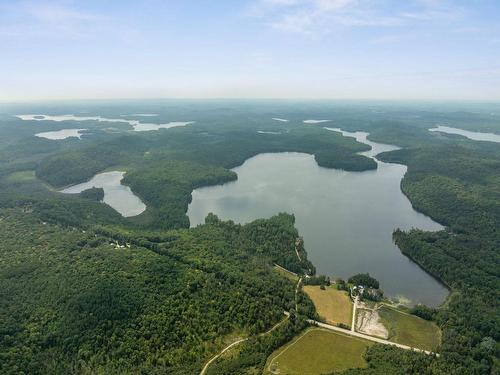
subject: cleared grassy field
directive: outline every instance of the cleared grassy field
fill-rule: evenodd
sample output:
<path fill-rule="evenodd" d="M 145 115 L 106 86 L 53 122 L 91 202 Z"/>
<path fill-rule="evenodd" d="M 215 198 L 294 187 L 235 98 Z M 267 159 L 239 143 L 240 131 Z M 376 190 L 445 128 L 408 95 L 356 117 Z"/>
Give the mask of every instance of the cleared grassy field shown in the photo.
<path fill-rule="evenodd" d="M 14 172 L 7 177 L 8 182 L 18 182 L 16 183 L 28 182 L 32 181 L 36 179 L 35 172 L 36 171 L 30 170 L 26 171 Z"/>
<path fill-rule="evenodd" d="M 285 277 L 293 281 L 297 282 L 299 279 L 300 278 L 296 275 L 281 268 L 276 266 L 274 266 L 273 269 L 280 274 Z"/>
<path fill-rule="evenodd" d="M 313 328 L 308 330 L 289 343 L 274 352 L 268 359 L 265 369 L 264 374 L 297 375 L 316 375 L 345 370 L 351 368 L 366 367 L 366 363 L 362 356 L 367 347 L 373 344 L 371 342 L 338 333 L 317 328 Z"/>
<path fill-rule="evenodd" d="M 440 344 L 441 338 L 441 333 L 439 327 L 433 323 L 412 315 L 406 314 L 383 305 L 379 310 L 379 314 L 382 322 L 389 332 L 389 340 L 414 347 L 428 350 L 435 351 Z"/>
<path fill-rule="evenodd" d="M 331 324 L 342 323 L 350 326 L 352 318 L 352 302 L 345 291 L 340 291 L 333 287 L 328 287 L 324 290 L 321 290 L 319 286 L 304 286 L 303 290 L 306 292 L 313 302 L 319 315 Z"/>

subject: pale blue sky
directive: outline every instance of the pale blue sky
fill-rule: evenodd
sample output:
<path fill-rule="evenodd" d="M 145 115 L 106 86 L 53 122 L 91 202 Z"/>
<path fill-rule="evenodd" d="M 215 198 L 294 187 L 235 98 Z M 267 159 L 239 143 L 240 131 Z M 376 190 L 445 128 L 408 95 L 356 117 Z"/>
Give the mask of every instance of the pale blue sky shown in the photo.
<path fill-rule="evenodd" d="M 98 98 L 223 97 L 373 99 L 455 99 L 500 100 L 500 1 L 461 0 L 135 0 L 26 1 L 0 0 L 0 100 Z"/>

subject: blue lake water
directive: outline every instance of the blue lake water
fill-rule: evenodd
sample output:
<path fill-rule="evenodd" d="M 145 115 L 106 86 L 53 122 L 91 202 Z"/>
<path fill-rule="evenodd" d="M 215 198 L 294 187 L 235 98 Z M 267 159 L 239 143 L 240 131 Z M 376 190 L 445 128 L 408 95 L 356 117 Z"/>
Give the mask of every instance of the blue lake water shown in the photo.
<path fill-rule="evenodd" d="M 349 172 L 318 167 L 312 155 L 300 153 L 269 153 L 258 155 L 245 161 L 241 166 L 233 169 L 238 175 L 239 180 L 221 185 L 193 190 L 193 199 L 187 211 L 192 227 L 202 223 L 209 212 L 213 212 L 223 219 L 230 219 L 240 223 L 246 223 L 258 218 L 269 217 L 280 212 L 295 213 L 297 229 L 304 239 L 309 258 L 317 268 L 318 273 L 345 278 L 359 272 L 368 272 L 379 280 L 386 295 L 411 303 L 424 303 L 432 307 L 441 304 L 449 293 L 447 289 L 401 253 L 392 240 L 392 233 L 396 228 L 409 229 L 414 227 L 432 231 L 443 229 L 440 225 L 426 216 L 415 211 L 400 189 L 400 183 L 407 166 L 378 162 L 378 169 L 364 172 Z M 373 149 L 361 154 L 371 157 L 381 152 L 396 149 L 396 147 L 368 141 L 364 132 L 353 133 L 341 132 L 346 136 L 353 136 L 359 141 L 371 145 Z M 336 132 L 341 129 L 328 129 Z"/>

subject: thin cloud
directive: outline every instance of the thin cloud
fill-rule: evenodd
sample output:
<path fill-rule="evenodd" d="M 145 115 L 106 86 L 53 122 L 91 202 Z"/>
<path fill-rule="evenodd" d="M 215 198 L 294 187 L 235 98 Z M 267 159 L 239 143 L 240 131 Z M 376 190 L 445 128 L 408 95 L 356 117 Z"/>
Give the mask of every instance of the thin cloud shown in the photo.
<path fill-rule="evenodd" d="M 109 18 L 103 15 L 80 10 L 70 6 L 51 2 L 14 2 L 6 6 L 2 7 L 3 18 L 5 22 L 0 27 L 0 35 L 21 37 L 46 36 L 48 35 L 60 37 L 84 37 L 94 35 L 95 31 L 105 25 Z M 10 24 L 8 20 L 13 20 Z"/>
<path fill-rule="evenodd" d="M 454 20 L 463 16 L 463 9 L 449 5 L 447 1 L 433 0 L 416 0 L 405 2 L 397 2 L 385 1 L 377 3 L 367 0 L 260 0 L 252 4 L 252 14 L 262 18 L 274 29 L 287 32 L 310 35 L 318 35 L 330 33 L 336 27 L 394 27 L 411 25 L 416 23 Z"/>

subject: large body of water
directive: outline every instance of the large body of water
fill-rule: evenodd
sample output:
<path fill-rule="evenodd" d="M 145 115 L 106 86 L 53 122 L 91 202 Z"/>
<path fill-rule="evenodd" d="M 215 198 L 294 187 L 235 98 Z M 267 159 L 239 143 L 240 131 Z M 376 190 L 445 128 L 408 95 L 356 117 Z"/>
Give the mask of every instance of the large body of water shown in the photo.
<path fill-rule="evenodd" d="M 481 141 L 487 141 L 500 143 L 500 135 L 492 133 L 474 132 L 451 127 L 443 126 L 439 125 L 435 128 L 428 129 L 429 131 L 436 132 L 440 132 L 444 133 L 461 135 L 472 140 Z"/>
<path fill-rule="evenodd" d="M 30 120 L 39 121 L 48 120 L 57 122 L 66 121 L 87 121 L 89 120 L 101 122 L 109 122 L 114 123 L 118 122 L 127 123 L 132 126 L 134 131 L 153 131 L 161 129 L 167 129 L 184 126 L 194 123 L 191 121 L 184 122 L 176 121 L 162 124 L 139 122 L 141 121 L 121 118 L 117 119 L 101 117 L 102 116 L 86 116 L 64 115 L 40 115 L 27 114 L 23 115 L 17 115 L 18 118 L 28 121 Z M 137 114 L 129 116 L 151 117 L 156 116 L 155 114 Z"/>
<path fill-rule="evenodd" d="M 193 190 L 193 199 L 187 211 L 192 227 L 202 223 L 209 212 L 213 212 L 223 219 L 230 219 L 240 223 L 246 223 L 258 218 L 269 217 L 280 212 L 295 213 L 297 228 L 304 239 L 309 258 L 317 268 L 318 273 L 345 278 L 359 272 L 368 272 L 379 280 L 387 296 L 408 298 L 411 303 L 424 303 L 431 306 L 436 306 L 443 302 L 448 293 L 447 289 L 402 254 L 392 241 L 392 234 L 395 228 L 409 229 L 414 227 L 429 230 L 441 230 L 441 226 L 428 217 L 413 210 L 409 201 L 400 191 L 400 183 L 407 166 L 378 162 L 378 169 L 364 172 L 349 172 L 318 167 L 312 155 L 297 153 L 269 153 L 255 156 L 233 170 L 238 174 L 238 180 L 222 185 Z M 370 158 L 381 152 L 392 150 L 397 147 L 366 141 L 367 133 L 355 133 L 341 132 L 346 136 L 353 136 L 359 141 L 372 146 L 372 150 L 362 153 Z"/>
<path fill-rule="evenodd" d="M 103 202 L 109 205 L 123 216 L 128 217 L 135 216 L 145 211 L 146 207 L 144 203 L 136 196 L 133 193 L 129 187 L 121 184 L 125 172 L 119 171 L 112 171 L 97 174 L 93 178 L 86 182 L 71 186 L 60 191 L 61 193 L 76 194 L 93 187 L 99 188 L 103 188 L 104 192 Z"/>

